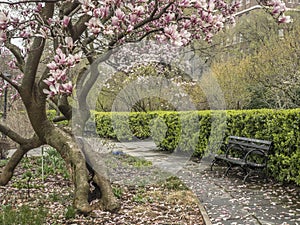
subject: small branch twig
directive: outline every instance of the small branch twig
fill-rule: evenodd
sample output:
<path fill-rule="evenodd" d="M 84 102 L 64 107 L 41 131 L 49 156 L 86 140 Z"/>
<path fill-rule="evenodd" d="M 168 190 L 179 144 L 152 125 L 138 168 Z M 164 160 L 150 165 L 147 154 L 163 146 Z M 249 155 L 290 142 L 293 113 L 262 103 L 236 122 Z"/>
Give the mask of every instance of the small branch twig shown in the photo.
<path fill-rule="evenodd" d="M 24 1 L 12 2 L 0 1 L 0 4 L 15 5 L 19 4 L 32 3 L 56 3 L 64 0 L 26 0 L 28 1 Z"/>
<path fill-rule="evenodd" d="M 12 86 L 19 92 L 19 86 L 6 76 L 1 72 L 0 73 L 0 77 L 6 81 Z"/>

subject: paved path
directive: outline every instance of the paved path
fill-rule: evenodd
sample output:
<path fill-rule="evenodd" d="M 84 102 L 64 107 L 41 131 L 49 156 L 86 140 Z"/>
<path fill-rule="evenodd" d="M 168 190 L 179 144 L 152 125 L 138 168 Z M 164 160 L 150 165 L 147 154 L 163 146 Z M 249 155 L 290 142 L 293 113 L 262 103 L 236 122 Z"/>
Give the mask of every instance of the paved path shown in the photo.
<path fill-rule="evenodd" d="M 227 177 L 223 177 L 224 172 L 224 168 L 218 167 L 211 172 L 209 166 L 210 160 L 199 163 L 188 161 L 184 158 L 181 162 L 177 157 L 173 164 L 174 170 L 170 170 L 170 162 L 174 157 L 156 150 L 155 144 L 151 142 L 129 142 L 127 143 L 115 143 L 115 150 L 124 152 L 131 155 L 144 158 L 152 162 L 156 165 L 171 172 L 175 171 L 176 175 L 182 179 L 194 192 L 198 197 L 205 208 L 212 224 L 237 225 L 237 224 L 244 225 L 262 225 L 300 225 L 300 187 L 285 186 L 270 181 L 266 183 L 261 179 L 255 177 L 251 179 L 245 184 L 242 183 L 242 176 L 238 173 L 232 173 Z M 168 166 L 166 167 L 162 166 L 165 162 Z M 182 168 L 182 162 L 185 162 Z"/>

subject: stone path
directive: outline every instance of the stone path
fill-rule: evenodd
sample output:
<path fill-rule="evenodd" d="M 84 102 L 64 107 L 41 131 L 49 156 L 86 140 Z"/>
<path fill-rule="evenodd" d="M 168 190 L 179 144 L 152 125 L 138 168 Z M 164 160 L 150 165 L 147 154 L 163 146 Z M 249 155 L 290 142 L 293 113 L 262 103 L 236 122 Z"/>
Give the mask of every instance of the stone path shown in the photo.
<path fill-rule="evenodd" d="M 199 164 L 191 161 L 186 161 L 185 156 L 181 161 L 177 157 L 173 164 L 174 170 L 170 170 L 170 162 L 174 157 L 156 150 L 155 144 L 151 142 L 130 142 L 126 143 L 115 143 L 115 150 L 124 152 L 133 156 L 141 157 L 153 162 L 153 164 L 167 170 L 167 172 L 173 172 L 185 182 L 194 192 L 198 197 L 205 208 L 210 219 L 206 224 L 227 225 L 249 225 L 300 225 L 300 187 L 286 186 L 270 181 L 266 182 L 258 177 L 254 177 L 245 184 L 242 181 L 242 175 L 238 172 L 233 172 L 227 177 L 223 177 L 224 172 L 224 168 L 220 167 L 214 167 L 215 169 L 211 172 L 209 166 L 210 160 L 203 161 Z M 165 162 L 168 166 L 164 167 Z M 180 164 L 185 161 L 185 164 Z"/>

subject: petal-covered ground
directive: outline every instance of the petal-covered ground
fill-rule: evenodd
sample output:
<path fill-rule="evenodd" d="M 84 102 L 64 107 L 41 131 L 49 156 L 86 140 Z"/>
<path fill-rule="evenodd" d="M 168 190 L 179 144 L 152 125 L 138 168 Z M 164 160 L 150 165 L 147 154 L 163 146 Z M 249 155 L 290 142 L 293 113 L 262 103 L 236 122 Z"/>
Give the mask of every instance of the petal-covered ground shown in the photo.
<path fill-rule="evenodd" d="M 203 224 L 202 216 L 199 209 L 199 203 L 197 197 L 178 179 L 160 171 L 147 162 L 142 160 L 137 160 L 131 157 L 107 155 L 105 162 L 107 166 L 107 171 L 111 176 L 115 194 L 120 198 L 121 204 L 121 210 L 117 213 L 110 213 L 99 210 L 95 211 L 89 216 L 78 215 L 72 206 L 73 186 L 65 170 L 63 163 L 54 153 L 43 160 L 43 171 L 42 166 L 41 158 L 27 158 L 18 166 L 13 179 L 6 187 L 0 187 L 0 224 L 73 224 L 150 224 Z M 3 160 L 0 165 L 3 166 L 4 162 Z"/>

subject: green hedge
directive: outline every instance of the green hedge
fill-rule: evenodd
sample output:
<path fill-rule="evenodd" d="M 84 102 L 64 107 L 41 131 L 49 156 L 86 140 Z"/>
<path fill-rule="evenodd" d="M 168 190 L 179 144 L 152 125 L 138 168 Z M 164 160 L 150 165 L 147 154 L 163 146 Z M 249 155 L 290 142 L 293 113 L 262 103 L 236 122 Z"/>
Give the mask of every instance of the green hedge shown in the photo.
<path fill-rule="evenodd" d="M 161 150 L 187 152 L 192 152 L 196 156 L 202 157 L 207 152 L 211 149 L 215 151 L 216 149 L 214 144 L 219 142 L 230 135 L 242 136 L 252 138 L 270 140 L 274 142 L 274 151 L 271 156 L 269 162 L 269 169 L 271 174 L 277 179 L 281 181 L 291 181 L 300 185 L 300 109 L 284 110 L 274 110 L 264 109 L 262 110 L 217 111 L 177 112 L 161 112 L 161 111 L 146 113 L 108 113 L 98 112 L 95 114 L 97 130 L 100 137 L 116 139 L 123 141 L 131 141 L 137 139 L 145 139 L 151 136 Z"/>

